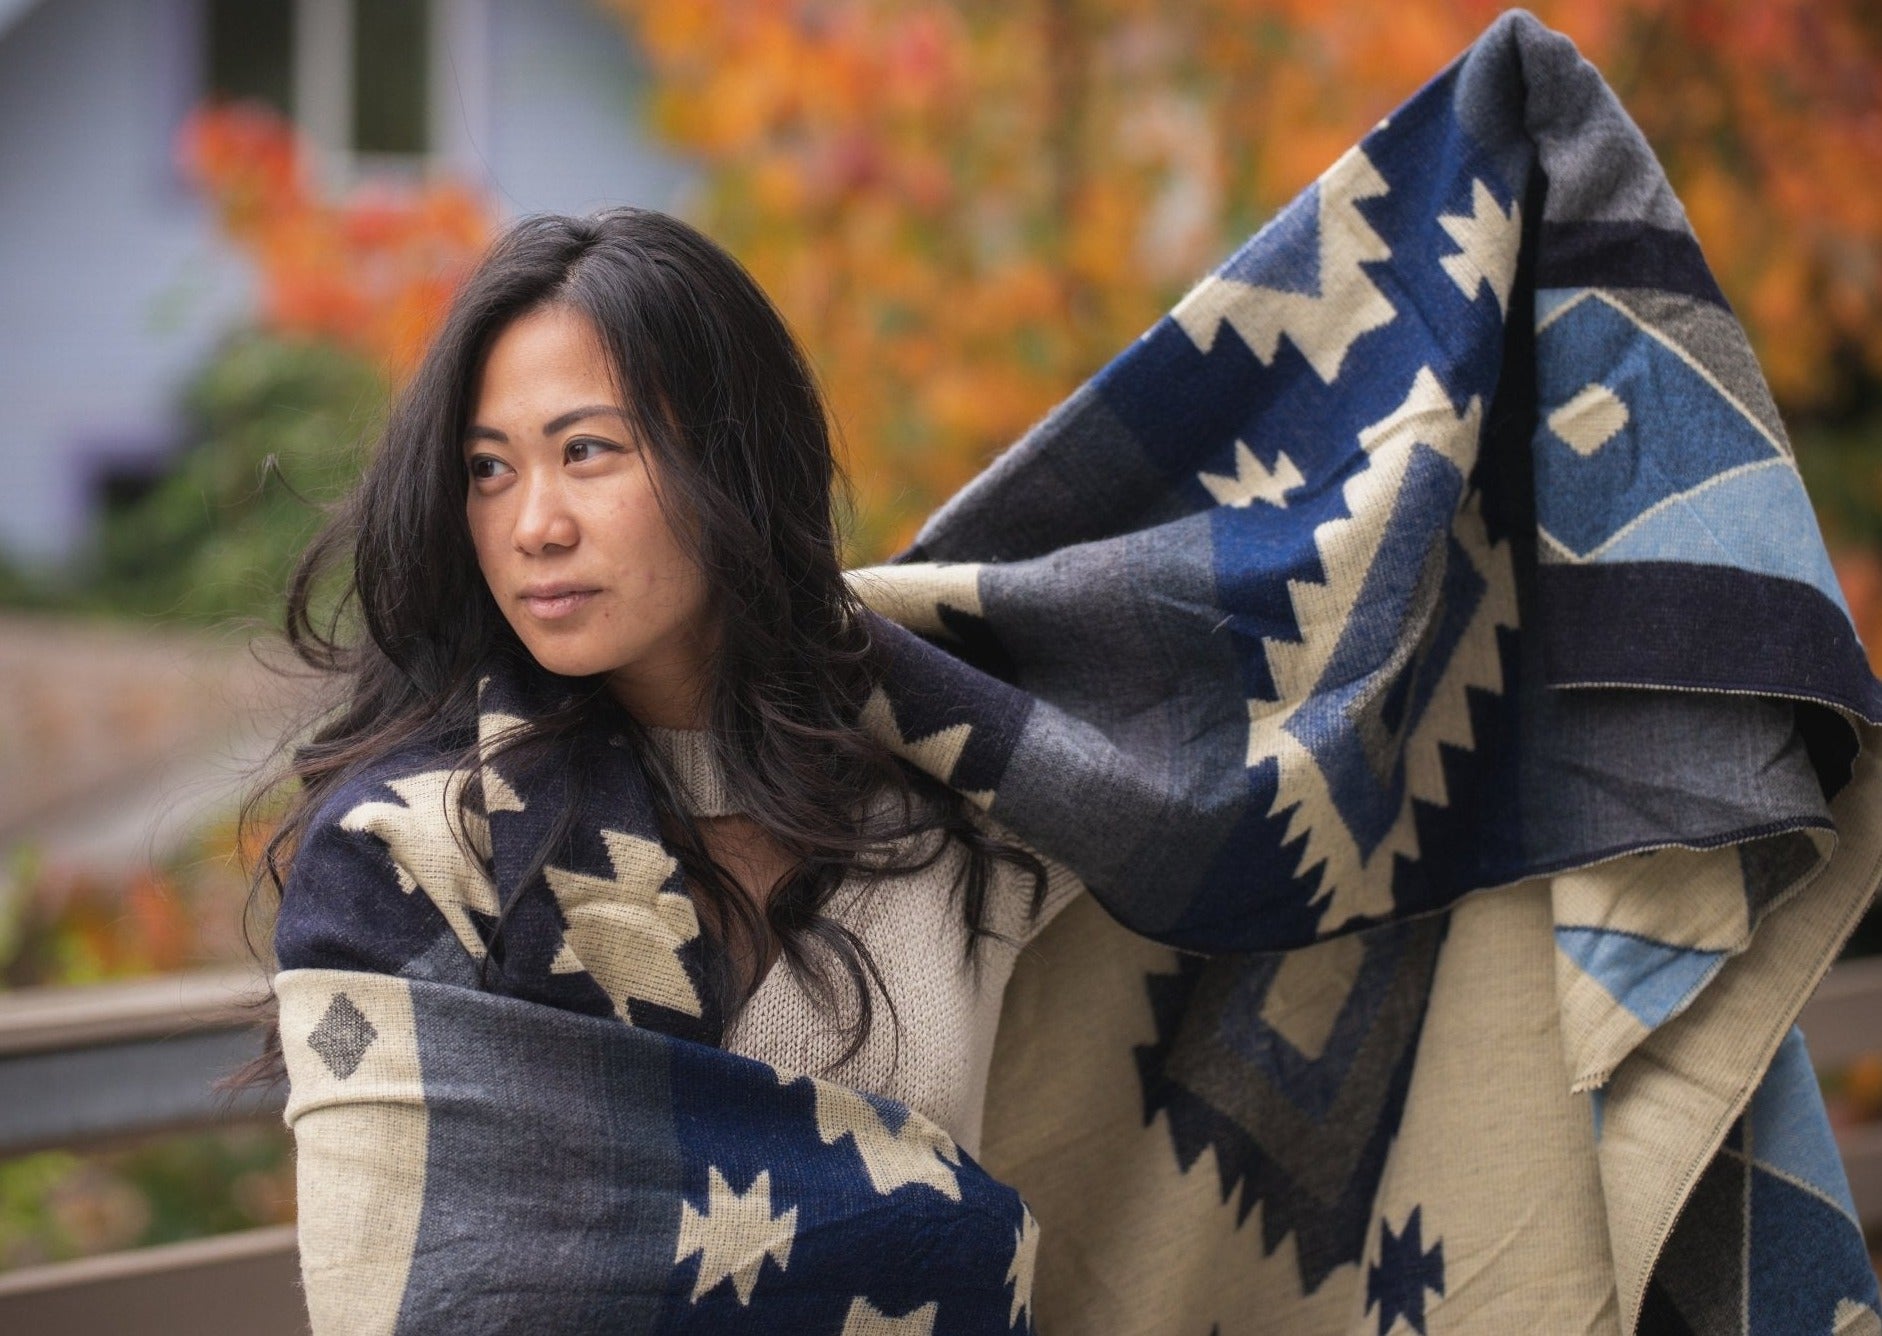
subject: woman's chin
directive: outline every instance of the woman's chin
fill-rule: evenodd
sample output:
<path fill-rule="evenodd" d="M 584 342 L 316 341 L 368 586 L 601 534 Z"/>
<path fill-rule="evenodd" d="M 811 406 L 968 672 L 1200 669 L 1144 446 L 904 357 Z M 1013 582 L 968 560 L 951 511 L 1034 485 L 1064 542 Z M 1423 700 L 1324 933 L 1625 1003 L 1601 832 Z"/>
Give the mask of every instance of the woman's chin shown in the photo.
<path fill-rule="evenodd" d="M 526 647 L 537 664 L 547 672 L 564 677 L 587 677 L 607 673 L 616 666 L 614 658 L 594 652 L 583 652 L 574 646 L 533 644 L 526 643 Z"/>

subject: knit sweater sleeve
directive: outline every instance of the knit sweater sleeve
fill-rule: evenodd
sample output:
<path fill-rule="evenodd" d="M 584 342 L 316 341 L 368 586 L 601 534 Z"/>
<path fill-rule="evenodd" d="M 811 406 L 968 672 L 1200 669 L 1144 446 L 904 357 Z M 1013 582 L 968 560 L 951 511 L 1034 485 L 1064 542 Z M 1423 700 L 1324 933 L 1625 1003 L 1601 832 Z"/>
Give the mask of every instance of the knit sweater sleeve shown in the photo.
<path fill-rule="evenodd" d="M 1030 944 L 1084 887 L 1082 882 L 1068 866 L 1033 849 L 991 818 L 980 814 L 974 822 L 988 836 L 1026 850 L 1039 860 L 1045 870 L 1045 883 L 1040 901 L 1034 907 L 1035 878 L 1018 866 L 1002 862 L 996 867 L 993 890 L 988 902 L 988 927 L 1021 946 Z"/>

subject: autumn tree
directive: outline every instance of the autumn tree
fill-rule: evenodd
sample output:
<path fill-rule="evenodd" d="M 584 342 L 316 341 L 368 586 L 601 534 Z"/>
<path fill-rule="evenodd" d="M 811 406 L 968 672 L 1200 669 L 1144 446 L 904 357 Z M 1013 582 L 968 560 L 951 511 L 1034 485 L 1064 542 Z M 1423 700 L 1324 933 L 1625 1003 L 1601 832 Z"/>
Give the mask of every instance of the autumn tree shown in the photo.
<path fill-rule="evenodd" d="M 690 0 L 606 0 L 630 28 L 651 69 L 653 125 L 703 167 L 697 219 L 752 267 L 811 348 L 848 441 L 860 499 L 858 553 L 876 555 L 906 540 L 921 516 L 1130 339 L 1367 128 L 1464 47 L 1502 8 L 1480 0 L 1383 6 L 1345 0 L 1007 0 Z M 1726 291 L 1746 321 L 1780 400 L 1791 409 L 1820 407 L 1882 371 L 1882 111 L 1877 94 L 1882 25 L 1862 0 L 1586 0 L 1576 4 L 1536 3 L 1604 71 L 1662 156 Z"/>
<path fill-rule="evenodd" d="M 259 324 L 273 332 L 322 340 L 366 357 L 395 383 L 416 367 L 457 285 L 488 242 L 494 222 L 482 195 L 462 183 L 442 178 L 419 183 L 372 177 L 345 191 L 325 190 L 317 179 L 309 151 L 292 124 L 268 108 L 252 103 L 209 103 L 190 115 L 179 132 L 176 149 L 180 167 L 215 209 L 223 231 L 254 262 L 260 282 Z"/>

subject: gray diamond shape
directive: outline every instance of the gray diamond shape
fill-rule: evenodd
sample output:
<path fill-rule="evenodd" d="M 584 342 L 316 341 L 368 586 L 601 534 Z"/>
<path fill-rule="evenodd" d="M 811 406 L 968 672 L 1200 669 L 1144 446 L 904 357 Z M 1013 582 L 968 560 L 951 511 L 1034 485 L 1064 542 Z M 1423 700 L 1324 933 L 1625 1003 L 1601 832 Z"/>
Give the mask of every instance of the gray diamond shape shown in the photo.
<path fill-rule="evenodd" d="M 336 1076 L 344 1080 L 356 1070 L 378 1032 L 347 994 L 341 992 L 334 995 L 322 1018 L 308 1037 L 308 1045 L 317 1053 Z"/>

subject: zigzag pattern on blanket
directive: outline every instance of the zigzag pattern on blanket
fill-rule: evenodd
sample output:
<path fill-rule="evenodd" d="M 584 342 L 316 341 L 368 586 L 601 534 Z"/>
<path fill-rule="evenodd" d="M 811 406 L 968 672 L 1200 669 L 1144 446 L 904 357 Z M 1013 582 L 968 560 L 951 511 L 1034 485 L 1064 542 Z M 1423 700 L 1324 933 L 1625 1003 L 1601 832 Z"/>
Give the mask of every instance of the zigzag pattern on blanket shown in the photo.
<path fill-rule="evenodd" d="M 934 1125 L 907 1108 L 659 1032 L 447 985 L 339 970 L 297 969 L 278 975 L 284 1046 L 293 1087 L 286 1115 L 309 1162 L 345 1172 L 303 1173 L 303 1255 L 314 1271 L 350 1270 L 351 1285 L 309 1285 L 318 1332 L 748 1330 L 953 1333 L 1030 1330 L 1032 1221 L 1017 1193 L 989 1176 Z M 348 1016 L 345 1061 L 332 1061 L 334 1014 Z M 536 1155 L 553 1148 L 555 1190 L 547 1190 Z M 343 1203 L 365 1194 L 373 1209 L 353 1214 Z M 322 1228 L 338 1216 L 350 1230 Z"/>
<path fill-rule="evenodd" d="M 924 727 L 991 731 L 975 786 L 999 784 L 993 811 L 1031 839 L 1059 835 L 1058 785 L 1073 779 L 1109 829 L 1087 829 L 1073 866 L 1129 924 L 1183 946 L 1281 948 L 1452 901 L 1464 891 L 1664 845 L 1714 846 L 1824 824 L 1823 790 L 1836 784 L 1795 749 L 1792 718 L 1760 703 L 1546 699 L 1569 683 L 1692 686 L 1716 674 L 1713 622 L 1765 640 L 1740 594 L 1755 579 L 1840 653 L 1829 662 L 1797 654 L 1749 666 L 1756 689 L 1882 717 L 1775 415 L 1739 332 L 1708 294 L 1642 288 L 1634 250 L 1678 208 L 1641 145 L 1650 217 L 1576 236 L 1574 292 L 1534 285 L 1562 223 L 1533 160 L 1484 106 L 1486 74 L 1466 84 L 1459 66 L 1391 117 L 1124 355 L 930 522 L 901 566 L 870 572 L 863 587 L 896 591 L 883 606 L 957 654 L 908 657 L 893 702 Z M 990 718 L 987 675 L 967 672 L 992 644 L 1023 701 Z M 1774 753 L 1779 780 L 1759 795 L 1731 785 L 1747 758 L 1715 747 Z M 1698 708 L 1704 725 L 1645 748 L 1614 736 Z M 1664 811 L 1633 810 L 1607 793 L 1650 783 L 1695 796 Z M 1173 819 L 1196 836 L 1173 865 L 1159 837 Z M 1681 623 L 1705 580 L 1713 581 L 1706 631 Z M 1593 580 L 1610 601 L 1599 617 L 1579 592 Z M 1239 780 L 1219 760 L 1232 738 L 1243 761 Z M 1092 662 L 1109 665 L 1101 694 L 1090 683 Z M 1485 145 L 1468 116 L 1496 128 Z"/>
<path fill-rule="evenodd" d="M 902 607 L 919 604 L 926 562 L 950 573 L 915 625 L 956 657 L 932 672 L 915 652 L 895 685 L 956 728 L 974 719 L 956 659 L 985 663 L 1031 698 L 990 808 L 1024 838 L 1061 854 L 1124 924 L 1184 948 L 1286 949 L 1455 903 L 1466 892 L 1553 874 L 1565 1085 L 1599 1092 L 1649 1035 L 1686 1011 L 1778 907 L 1813 883 L 1838 848 L 1829 811 L 1860 733 L 1882 710 L 1763 380 L 1648 149 L 1592 69 L 1521 15 L 1505 21 L 1344 157 L 1157 326 L 928 523 L 894 575 Z M 1247 979 L 1233 1006 L 1203 1005 L 1202 966 L 1148 981 L 1161 1044 L 1142 1050 L 1146 1116 L 1167 1115 L 1178 1164 L 1213 1148 L 1224 1194 L 1263 1199 L 1266 1247 L 1295 1234 L 1304 1293 L 1364 1244 L 1363 1219 L 1322 1233 L 1327 1194 L 1273 1191 L 1290 1147 L 1240 1107 L 1269 1079 L 1279 1099 L 1311 1105 L 1308 1060 L 1230 1082 L 1221 1073 L 1249 1055 L 1264 970 L 1222 967 Z M 1396 1102 L 1326 1123 L 1345 1155 L 1397 1125 Z M 954 636 L 971 603 L 975 643 Z M 1368 1202 L 1376 1168 L 1349 1186 Z M 1698 1139 L 1675 1155 L 1710 1156 Z"/>

